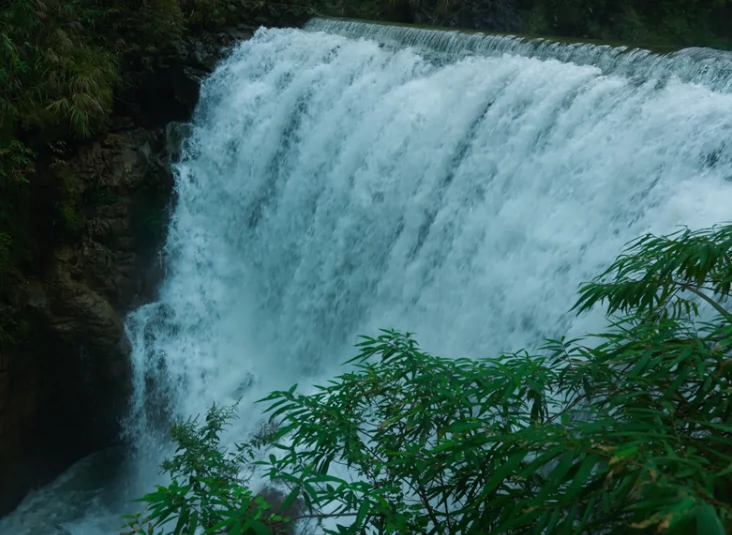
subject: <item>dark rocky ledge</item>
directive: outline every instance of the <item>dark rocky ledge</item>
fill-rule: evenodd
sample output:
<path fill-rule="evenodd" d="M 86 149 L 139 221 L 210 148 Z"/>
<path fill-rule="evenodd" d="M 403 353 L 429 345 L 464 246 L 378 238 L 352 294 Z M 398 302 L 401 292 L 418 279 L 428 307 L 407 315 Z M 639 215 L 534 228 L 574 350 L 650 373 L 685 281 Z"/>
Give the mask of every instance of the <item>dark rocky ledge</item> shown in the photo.
<path fill-rule="evenodd" d="M 168 161 L 177 151 L 166 134 L 166 125 L 189 120 L 198 99 L 201 80 L 214 70 L 217 61 L 236 43 L 252 36 L 252 28 L 240 27 L 181 41 L 177 59 L 166 69 L 152 74 L 138 90 L 121 98 L 107 132 L 40 167 L 34 180 L 33 205 L 41 242 L 42 261 L 34 262 L 33 273 L 15 274 L 10 299 L 0 302 L 0 315 L 20 318 L 24 335 L 9 348 L 0 348 L 0 515 L 8 513 L 33 489 L 48 483 L 78 459 L 120 441 L 120 425 L 131 390 L 128 343 L 123 328 L 125 314 L 153 298 L 163 270 L 159 254 L 172 201 L 173 178 Z M 76 200 L 74 218 L 77 228 L 72 235 L 59 236 L 50 215 L 58 198 L 59 183 Z"/>

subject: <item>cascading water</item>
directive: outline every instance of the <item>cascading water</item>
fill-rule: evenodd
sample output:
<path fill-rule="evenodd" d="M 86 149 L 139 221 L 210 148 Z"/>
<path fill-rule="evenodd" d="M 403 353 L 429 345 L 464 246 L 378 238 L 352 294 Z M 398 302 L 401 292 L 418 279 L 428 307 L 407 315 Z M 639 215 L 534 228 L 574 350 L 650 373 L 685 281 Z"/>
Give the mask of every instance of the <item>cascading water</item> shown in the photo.
<path fill-rule="evenodd" d="M 503 37 L 470 36 L 319 20 L 303 30 L 260 30 L 251 41 L 242 44 L 205 84 L 183 160 L 176 166 L 178 199 L 167 245 L 167 273 L 158 301 L 132 314 L 127 325 L 134 348 L 135 397 L 126 429 L 136 452 L 104 491 L 69 490 L 69 475 L 30 497 L 17 512 L 0 522 L 0 531 L 15 534 L 114 534 L 120 513 L 131 511 L 125 501 L 158 481 L 153 467 L 169 449 L 164 433 L 169 418 L 201 414 L 212 402 L 229 403 L 243 396 L 244 431 L 257 417 L 249 402 L 270 390 L 334 375 L 359 334 L 373 334 L 380 326 L 411 330 L 428 351 L 447 356 L 484 356 L 538 344 L 544 337 L 567 333 L 580 334 L 597 326 L 601 317 L 567 315 L 579 283 L 595 275 L 614 258 L 625 242 L 645 232 L 667 232 L 682 224 L 700 227 L 731 219 L 732 195 L 732 75 L 725 55 L 682 52 L 669 57 L 591 46 L 549 45 Z"/>

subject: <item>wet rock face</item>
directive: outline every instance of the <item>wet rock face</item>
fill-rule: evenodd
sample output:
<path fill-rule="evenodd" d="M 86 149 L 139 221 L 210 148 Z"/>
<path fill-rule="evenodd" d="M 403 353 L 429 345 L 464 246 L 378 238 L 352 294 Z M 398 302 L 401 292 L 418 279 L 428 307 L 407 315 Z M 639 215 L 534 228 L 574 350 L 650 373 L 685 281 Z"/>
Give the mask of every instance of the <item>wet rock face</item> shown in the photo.
<path fill-rule="evenodd" d="M 85 235 L 80 244 L 71 250 L 64 250 L 57 256 L 68 269 L 75 280 L 79 280 L 102 296 L 116 312 L 126 312 L 151 299 L 156 280 L 150 278 L 157 252 L 163 241 L 173 180 L 167 161 L 163 130 L 130 129 L 108 134 L 104 139 L 82 149 L 77 159 L 71 163 L 72 174 L 84 187 L 82 194 L 85 224 Z"/>
<path fill-rule="evenodd" d="M 123 414 L 130 391 L 129 347 L 122 324 L 127 311 L 153 298 L 160 268 L 156 260 L 164 235 L 166 213 L 172 189 L 172 176 L 165 161 L 163 131 L 138 129 L 123 120 L 117 130 L 84 147 L 62 166 L 63 175 L 77 198 L 79 230 L 75 238 L 56 243 L 43 273 L 14 283 L 14 301 L 1 305 L 0 313 L 23 317 L 25 337 L 10 349 L 0 350 L 0 515 L 12 509 L 30 489 L 47 483 L 76 459 L 119 440 L 119 417 Z"/>

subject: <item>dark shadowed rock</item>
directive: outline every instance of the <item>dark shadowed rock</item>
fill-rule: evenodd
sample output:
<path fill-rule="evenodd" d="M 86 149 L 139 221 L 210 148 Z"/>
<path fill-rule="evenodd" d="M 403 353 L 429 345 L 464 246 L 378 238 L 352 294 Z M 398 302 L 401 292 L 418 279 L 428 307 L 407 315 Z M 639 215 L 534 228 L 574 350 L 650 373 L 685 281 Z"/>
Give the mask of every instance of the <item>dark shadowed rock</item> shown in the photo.
<path fill-rule="evenodd" d="M 134 115 L 138 123 L 150 127 L 160 127 L 170 121 L 188 121 L 199 99 L 202 80 L 212 73 L 220 61 L 239 43 L 253 36 L 254 27 L 242 25 L 219 31 L 186 37 L 179 42 L 176 51 L 177 57 L 168 68 L 159 70 L 148 78 L 142 86 L 136 90 L 135 94 L 126 99 L 134 103 L 123 107 L 126 113 Z"/>
<path fill-rule="evenodd" d="M 10 303 L 0 303 L 1 314 L 22 318 L 24 334 L 17 344 L 0 350 L 0 514 L 7 512 L 32 488 L 43 485 L 76 460 L 119 439 L 118 423 L 130 393 L 129 344 L 124 336 L 123 315 L 154 296 L 157 251 L 162 243 L 166 212 L 172 188 L 172 177 L 163 159 L 163 132 L 130 128 L 128 121 L 116 121 L 115 131 L 84 147 L 62 165 L 46 172 L 60 174 L 76 199 L 74 219 L 79 226 L 76 236 L 57 242 L 45 261 L 43 270 L 31 277 L 14 280 Z"/>

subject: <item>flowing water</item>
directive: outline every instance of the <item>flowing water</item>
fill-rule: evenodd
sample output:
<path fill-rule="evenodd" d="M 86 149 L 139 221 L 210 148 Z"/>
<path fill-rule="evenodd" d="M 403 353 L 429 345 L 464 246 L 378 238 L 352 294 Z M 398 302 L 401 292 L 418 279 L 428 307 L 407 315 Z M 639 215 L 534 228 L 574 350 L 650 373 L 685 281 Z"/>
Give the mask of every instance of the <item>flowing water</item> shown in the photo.
<path fill-rule="evenodd" d="M 575 45 L 316 20 L 304 30 L 263 30 L 237 48 L 205 83 L 182 161 L 176 165 L 178 199 L 165 248 L 167 272 L 158 301 L 133 312 L 127 323 L 133 349 L 135 394 L 125 430 L 135 447 L 122 466 L 106 457 L 87 459 L 50 486 L 31 495 L 17 511 L 0 522 L 1 534 L 115 534 L 121 513 L 133 511 L 126 501 L 160 481 L 154 467 L 170 447 L 164 432 L 166 418 L 199 414 L 215 401 L 227 404 L 243 396 L 240 432 L 251 428 L 257 417 L 249 402 L 269 391 L 298 382 L 305 386 L 336 374 L 360 334 L 375 334 L 380 327 L 412 331 L 428 351 L 447 356 L 485 356 L 536 345 L 545 337 L 593 330 L 603 321 L 599 314 L 577 318 L 569 313 L 578 285 L 609 264 L 627 241 L 647 231 L 668 232 L 683 224 L 696 228 L 731 219 L 732 207 L 732 78 L 727 54 L 693 49 L 667 56 L 586 45 Z M 118 467 L 99 482 L 88 475 L 111 465 Z"/>

